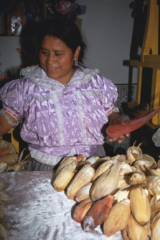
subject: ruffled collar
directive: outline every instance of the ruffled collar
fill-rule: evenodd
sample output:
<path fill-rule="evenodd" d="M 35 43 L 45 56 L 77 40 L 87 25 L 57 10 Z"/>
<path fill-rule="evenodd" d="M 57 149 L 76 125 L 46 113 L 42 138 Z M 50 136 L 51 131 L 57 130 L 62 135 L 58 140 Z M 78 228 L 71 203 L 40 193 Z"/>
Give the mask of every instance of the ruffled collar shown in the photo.
<path fill-rule="evenodd" d="M 91 77 L 92 77 L 99 73 L 99 70 L 97 69 L 93 69 L 85 68 L 81 66 L 78 68 L 77 69 L 72 77 L 69 82 L 65 85 L 61 83 L 54 79 L 49 78 L 44 71 L 44 70 L 37 65 L 29 67 L 28 67 L 21 70 L 20 75 L 21 76 L 31 79 L 33 81 L 39 86 L 46 89 L 51 90 L 57 90 L 57 88 L 66 88 L 66 86 L 73 86 L 78 87 L 83 84 L 89 81 Z"/>

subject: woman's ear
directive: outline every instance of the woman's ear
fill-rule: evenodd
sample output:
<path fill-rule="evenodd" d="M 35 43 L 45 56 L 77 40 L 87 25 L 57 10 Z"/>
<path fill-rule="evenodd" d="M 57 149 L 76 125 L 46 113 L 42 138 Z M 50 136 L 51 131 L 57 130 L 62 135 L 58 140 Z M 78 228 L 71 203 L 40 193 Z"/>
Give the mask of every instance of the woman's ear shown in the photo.
<path fill-rule="evenodd" d="M 78 60 L 81 48 L 82 47 L 78 46 L 74 54 L 74 61 L 77 61 Z"/>

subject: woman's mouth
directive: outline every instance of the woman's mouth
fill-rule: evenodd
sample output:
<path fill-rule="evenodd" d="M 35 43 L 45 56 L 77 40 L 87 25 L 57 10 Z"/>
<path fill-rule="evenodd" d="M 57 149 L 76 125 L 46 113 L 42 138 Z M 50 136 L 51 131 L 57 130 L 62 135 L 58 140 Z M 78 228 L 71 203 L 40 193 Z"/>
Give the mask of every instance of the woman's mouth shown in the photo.
<path fill-rule="evenodd" d="M 53 71 L 57 69 L 58 68 L 49 68 L 47 69 Z"/>

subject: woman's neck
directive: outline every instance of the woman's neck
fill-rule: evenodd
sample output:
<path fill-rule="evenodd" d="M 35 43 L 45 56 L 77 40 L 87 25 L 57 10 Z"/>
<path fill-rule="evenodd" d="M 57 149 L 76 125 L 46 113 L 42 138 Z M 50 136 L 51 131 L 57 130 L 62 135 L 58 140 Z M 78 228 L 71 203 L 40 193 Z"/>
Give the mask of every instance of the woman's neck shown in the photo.
<path fill-rule="evenodd" d="M 59 79 L 61 80 L 56 80 L 58 81 L 65 85 L 69 82 L 76 71 L 78 67 L 74 66 L 73 68 L 73 72 L 72 70 L 69 75 L 67 77 L 65 76 L 66 77 Z"/>

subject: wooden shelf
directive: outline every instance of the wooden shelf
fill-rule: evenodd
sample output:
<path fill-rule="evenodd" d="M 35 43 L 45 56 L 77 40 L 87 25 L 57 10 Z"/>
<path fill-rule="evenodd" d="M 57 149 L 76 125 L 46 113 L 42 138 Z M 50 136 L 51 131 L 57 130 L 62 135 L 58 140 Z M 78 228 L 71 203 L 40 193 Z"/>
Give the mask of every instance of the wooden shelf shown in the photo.
<path fill-rule="evenodd" d="M 147 62 L 150 63 L 148 62 L 153 63 L 159 63 L 159 67 L 160 65 L 160 55 L 155 55 L 149 54 L 151 55 L 144 55 L 144 62 Z"/>
<path fill-rule="evenodd" d="M 141 62 L 137 60 L 130 60 L 130 66 L 141 67 L 151 68 L 155 68 L 160 69 L 160 62 Z"/>

